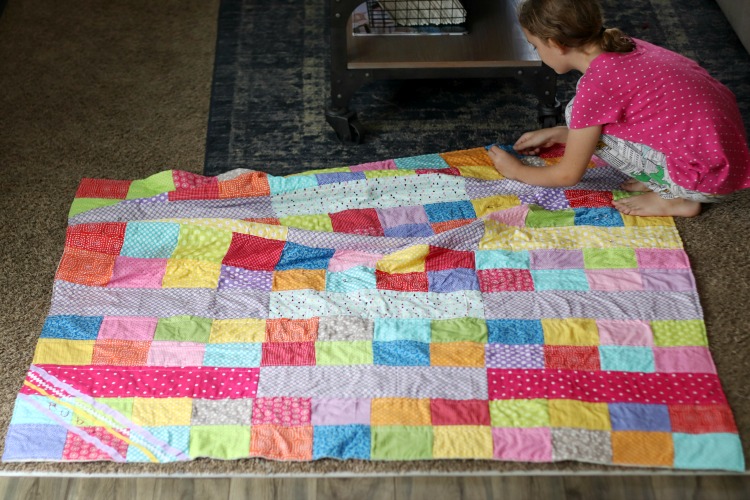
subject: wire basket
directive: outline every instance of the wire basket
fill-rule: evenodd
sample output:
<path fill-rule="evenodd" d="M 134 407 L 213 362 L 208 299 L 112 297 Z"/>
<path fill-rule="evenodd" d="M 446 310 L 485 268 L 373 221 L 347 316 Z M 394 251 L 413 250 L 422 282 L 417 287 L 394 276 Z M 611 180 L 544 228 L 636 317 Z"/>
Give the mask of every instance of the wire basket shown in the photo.
<path fill-rule="evenodd" d="M 466 11 L 459 0 L 367 0 L 367 11 L 371 28 L 375 31 L 387 31 L 396 27 L 442 26 L 461 25 L 466 21 Z"/>

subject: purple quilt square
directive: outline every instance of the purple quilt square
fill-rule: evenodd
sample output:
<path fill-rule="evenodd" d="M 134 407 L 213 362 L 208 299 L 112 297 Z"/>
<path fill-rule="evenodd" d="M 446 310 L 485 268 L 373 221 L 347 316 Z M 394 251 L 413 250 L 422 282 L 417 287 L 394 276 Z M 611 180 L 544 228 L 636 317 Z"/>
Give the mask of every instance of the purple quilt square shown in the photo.
<path fill-rule="evenodd" d="M 537 344 L 523 345 L 487 344 L 485 351 L 486 368 L 519 368 L 540 369 L 545 367 L 543 346 Z"/>
<path fill-rule="evenodd" d="M 529 205 L 532 204 L 538 205 L 547 210 L 557 210 L 570 208 L 569 202 L 565 195 L 565 191 L 562 189 L 540 188 L 533 192 L 519 195 L 519 198 L 523 204 Z"/>
<path fill-rule="evenodd" d="M 428 224 L 429 222 L 426 212 L 422 206 L 409 206 L 407 207 L 383 208 L 378 208 L 377 211 L 384 229 L 408 224 Z"/>
<path fill-rule="evenodd" d="M 390 237 L 427 237 L 435 234 L 432 228 L 429 224 L 406 224 L 400 226 L 384 228 L 384 232 L 385 236 Z"/>
<path fill-rule="evenodd" d="M 696 287 L 691 270 L 683 270 L 671 269 L 667 271 L 661 270 L 642 270 L 640 271 L 644 290 L 655 291 L 675 291 L 679 292 L 694 291 Z"/>
<path fill-rule="evenodd" d="M 349 398 L 340 398 L 318 399 L 314 398 L 312 401 L 312 413 L 311 422 L 313 426 L 328 425 L 350 425 L 354 424 L 369 425 L 370 423 L 371 403 L 370 399 Z"/>
<path fill-rule="evenodd" d="M 5 448 L 2 459 L 6 461 L 21 460 L 61 460 L 67 435 L 66 429 L 55 425 L 41 424 L 16 424 L 9 427 L 5 442 Z"/>
<path fill-rule="evenodd" d="M 272 287 L 273 271 L 256 271 L 230 266 L 222 265 L 218 286 L 218 290 L 237 289 L 248 289 L 271 292 Z"/>
<path fill-rule="evenodd" d="M 336 183 L 341 183 L 350 181 L 363 180 L 366 178 L 364 172 L 337 172 L 331 173 L 316 174 L 315 176 L 319 184 L 322 185 Z"/>
<path fill-rule="evenodd" d="M 529 251 L 530 259 L 530 267 L 533 269 L 584 269 L 583 251 L 579 250 L 545 249 Z"/>
<path fill-rule="evenodd" d="M 650 431 L 671 432 L 671 422 L 668 408 L 664 405 L 656 404 L 616 403 L 609 403 L 609 409 L 611 424 L 613 430 L 629 430 Z"/>
<path fill-rule="evenodd" d="M 445 293 L 463 290 L 479 290 L 479 284 L 474 270 L 463 268 L 450 269 L 428 272 L 429 292 L 441 292 Z"/>

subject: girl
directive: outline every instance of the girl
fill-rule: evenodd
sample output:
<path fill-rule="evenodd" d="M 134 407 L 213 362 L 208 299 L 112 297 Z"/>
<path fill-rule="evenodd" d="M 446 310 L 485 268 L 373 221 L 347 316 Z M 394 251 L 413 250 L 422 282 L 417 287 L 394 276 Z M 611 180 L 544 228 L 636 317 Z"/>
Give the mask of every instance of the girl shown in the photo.
<path fill-rule="evenodd" d="M 567 143 L 564 157 L 557 165 L 545 167 L 525 166 L 513 155 L 495 146 L 488 150 L 496 169 L 506 177 L 530 184 L 551 187 L 571 186 L 580 181 L 593 153 L 633 178 L 623 184 L 622 190 L 645 192 L 613 203 L 624 214 L 648 216 L 697 216 L 703 203 L 717 202 L 730 193 L 750 186 L 750 157 L 743 124 L 734 94 L 692 60 L 641 40 L 629 38 L 618 29 L 604 27 L 599 0 L 524 0 L 519 7 L 519 20 L 528 41 L 536 48 L 542 61 L 559 74 L 577 70 L 584 74 L 577 83 L 575 98 L 566 107 L 566 125 L 524 133 L 513 146 L 521 154 L 534 154 L 556 143 Z"/>

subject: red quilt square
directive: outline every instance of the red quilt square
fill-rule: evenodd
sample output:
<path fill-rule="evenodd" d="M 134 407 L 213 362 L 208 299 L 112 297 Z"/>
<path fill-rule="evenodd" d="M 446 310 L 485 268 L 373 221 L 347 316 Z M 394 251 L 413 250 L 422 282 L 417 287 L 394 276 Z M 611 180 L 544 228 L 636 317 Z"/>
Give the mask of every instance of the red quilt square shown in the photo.
<path fill-rule="evenodd" d="M 262 172 L 254 171 L 239 176 L 233 179 L 219 182 L 219 197 L 223 199 L 230 198 L 253 197 L 266 196 L 270 195 L 270 188 L 266 174 Z"/>
<path fill-rule="evenodd" d="M 425 271 L 434 271 L 459 268 L 463 268 L 474 269 L 475 265 L 474 253 L 470 251 L 458 251 L 430 245 L 428 254 L 425 261 Z"/>
<path fill-rule="evenodd" d="M 563 369 L 593 371 L 601 370 L 598 346 L 572 346 L 544 345 L 545 366 L 549 369 Z"/>
<path fill-rule="evenodd" d="M 230 246 L 221 264 L 253 270 L 273 271 L 281 256 L 285 243 L 284 241 L 275 240 L 263 238 L 257 236 L 238 233 L 233 233 Z"/>
<path fill-rule="evenodd" d="M 446 175 L 461 176 L 461 171 L 454 167 L 449 167 L 447 168 L 425 169 L 416 169 L 415 172 L 417 175 L 428 174 L 441 174 Z"/>
<path fill-rule="evenodd" d="M 128 191 L 132 181 L 126 180 L 112 180 L 84 178 L 79 184 L 75 197 L 78 198 L 94 198 L 117 199 L 126 199 Z"/>
<path fill-rule="evenodd" d="M 487 400 L 464 400 L 430 399 L 430 406 L 432 425 L 480 425 L 489 426 L 491 423 L 488 402 Z"/>
<path fill-rule="evenodd" d="M 588 208 L 599 207 L 612 207 L 613 196 L 611 192 L 587 190 L 566 190 L 565 195 L 568 200 L 571 207 L 575 208 L 584 207 Z"/>
<path fill-rule="evenodd" d="M 550 158 L 561 158 L 564 156 L 565 148 L 565 144 L 557 144 L 552 146 L 541 151 L 538 156 L 549 159 Z"/>
<path fill-rule="evenodd" d="M 74 248 L 112 255 L 119 255 L 124 241 L 126 227 L 126 223 L 91 223 L 72 226 L 67 229 L 65 247 Z"/>
<path fill-rule="evenodd" d="M 79 461 L 112 460 L 113 457 L 96 445 L 84 440 L 78 434 L 69 431 L 63 449 L 63 460 Z M 127 454 L 128 443 L 116 437 L 105 428 L 101 427 L 81 427 L 79 430 L 88 435 L 94 437 L 93 442 L 100 442 L 116 450 L 124 460 Z M 126 437 L 128 433 L 127 428 L 118 430 Z"/>
<path fill-rule="evenodd" d="M 417 272 L 409 273 L 387 273 L 382 271 L 376 270 L 376 283 L 377 289 L 386 290 L 418 292 L 427 292 L 429 289 L 428 273 Z"/>
<path fill-rule="evenodd" d="M 375 236 L 384 236 L 384 231 L 375 209 L 370 208 L 368 209 L 356 209 L 346 210 L 329 214 L 334 232 Z"/>
<path fill-rule="evenodd" d="M 727 405 L 669 405 L 668 407 L 672 428 L 672 432 L 677 432 L 694 434 L 711 433 L 719 433 L 723 432 L 736 433 L 737 429 L 731 410 Z"/>
<path fill-rule="evenodd" d="M 314 342 L 266 342 L 262 344 L 262 355 L 261 366 L 314 366 L 316 363 Z"/>
<path fill-rule="evenodd" d="M 219 192 L 218 181 L 213 177 L 211 182 L 203 185 L 187 189 L 179 189 L 175 191 L 170 191 L 167 198 L 171 201 L 187 200 L 218 199 L 219 197 Z"/>
<path fill-rule="evenodd" d="M 533 279 L 529 270 L 523 269 L 489 269 L 477 271 L 481 292 L 492 292 L 521 291 L 534 291 Z"/>

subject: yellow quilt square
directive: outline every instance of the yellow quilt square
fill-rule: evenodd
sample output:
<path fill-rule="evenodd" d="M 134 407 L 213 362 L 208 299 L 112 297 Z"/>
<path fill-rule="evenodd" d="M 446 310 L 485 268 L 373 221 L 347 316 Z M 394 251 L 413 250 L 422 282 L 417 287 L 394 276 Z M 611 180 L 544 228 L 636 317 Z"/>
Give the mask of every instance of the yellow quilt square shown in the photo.
<path fill-rule="evenodd" d="M 320 269 L 312 270 L 304 269 L 295 269 L 283 271 L 274 271 L 273 276 L 272 291 L 298 290 L 309 289 L 320 291 L 325 291 L 326 269 Z"/>
<path fill-rule="evenodd" d="M 476 342 L 448 342 L 444 343 L 434 343 L 430 344 L 430 361 L 432 366 L 480 367 L 485 367 L 485 350 L 484 345 Z"/>
<path fill-rule="evenodd" d="M 509 195 L 500 195 L 496 196 L 493 196 L 471 200 L 477 216 L 480 217 L 492 212 L 504 210 L 518 206 L 521 204 L 520 200 L 517 196 Z"/>
<path fill-rule="evenodd" d="M 545 344 L 550 345 L 594 346 L 599 345 L 599 334 L 595 319 L 585 318 L 553 319 L 546 318 L 541 320 L 542 324 Z"/>
<path fill-rule="evenodd" d="M 489 459 L 493 458 L 493 441 L 491 427 L 487 426 L 434 426 L 433 431 L 433 458 L 460 458 Z"/>
<path fill-rule="evenodd" d="M 376 265 L 376 269 L 384 272 L 391 273 L 425 272 L 425 259 L 429 251 L 429 245 L 413 245 L 399 251 L 394 252 L 385 256 L 378 261 Z"/>
<path fill-rule="evenodd" d="M 190 425 L 191 421 L 192 407 L 192 398 L 134 398 L 132 414 L 132 421 L 136 424 L 142 426 L 185 426 Z"/>
<path fill-rule="evenodd" d="M 500 180 L 504 178 L 493 166 L 477 165 L 472 165 L 468 166 L 463 166 L 457 167 L 463 177 L 468 177 L 486 180 Z"/>
<path fill-rule="evenodd" d="M 430 403 L 429 399 L 387 398 L 377 398 L 372 400 L 371 407 L 371 425 L 375 426 L 402 425 L 427 426 L 431 425 Z"/>
<path fill-rule="evenodd" d="M 221 270 L 221 264 L 203 261 L 176 259 L 169 259 L 167 263 L 166 270 L 162 283 L 162 288 L 209 288 L 214 289 L 218 286 L 218 282 Z"/>
<path fill-rule="evenodd" d="M 265 331 L 266 323 L 265 319 L 243 318 L 241 319 L 232 319 L 214 320 L 211 327 L 209 343 L 245 343 L 264 342 L 266 336 Z"/>
<path fill-rule="evenodd" d="M 33 364 L 79 365 L 89 365 L 92 363 L 95 340 L 89 340 L 46 339 L 39 339 L 36 348 L 33 359 Z"/>
<path fill-rule="evenodd" d="M 611 430 L 611 424 L 608 407 L 607 403 L 592 403 L 573 400 L 567 400 L 558 399 L 549 401 L 548 405 L 549 411 L 550 425 L 554 427 L 580 428 L 594 430 Z"/>
<path fill-rule="evenodd" d="M 674 219 L 671 217 L 638 216 L 637 216 L 621 214 L 625 227 L 636 226 L 640 227 L 657 226 L 675 226 Z"/>

